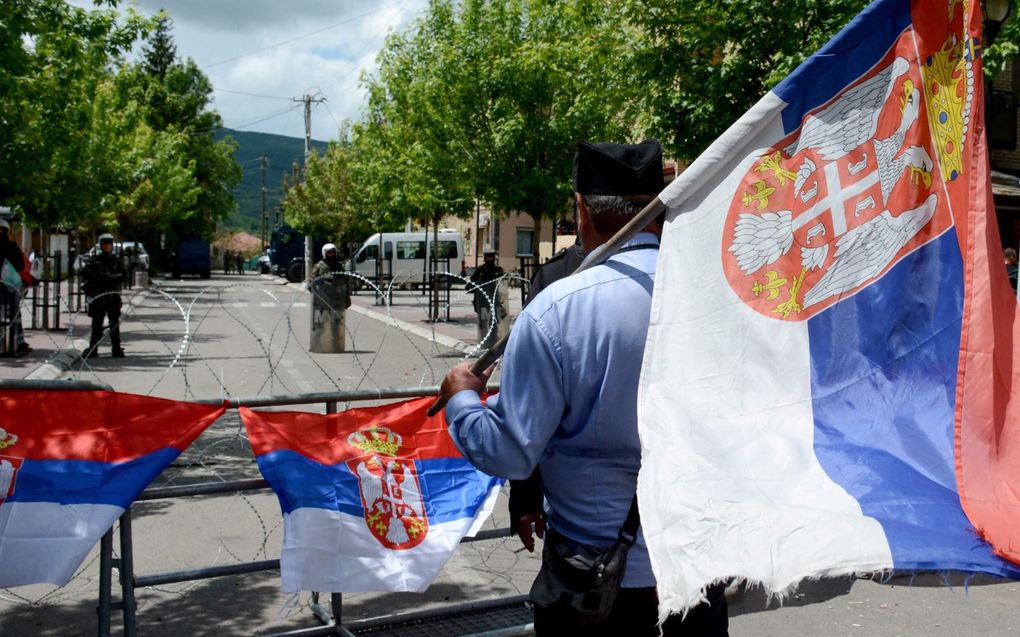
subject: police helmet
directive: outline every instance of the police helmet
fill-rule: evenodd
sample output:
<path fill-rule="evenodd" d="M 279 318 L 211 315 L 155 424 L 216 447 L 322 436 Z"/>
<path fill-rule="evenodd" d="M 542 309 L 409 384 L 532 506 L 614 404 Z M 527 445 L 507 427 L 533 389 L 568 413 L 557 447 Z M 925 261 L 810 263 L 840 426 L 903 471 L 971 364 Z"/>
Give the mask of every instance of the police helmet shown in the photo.
<path fill-rule="evenodd" d="M 98 236 L 98 243 L 101 244 L 108 242 L 112 244 L 115 240 L 113 235 L 109 233 L 104 233 Z"/>
<path fill-rule="evenodd" d="M 327 243 L 322 246 L 321 250 L 323 258 L 325 258 L 327 253 L 331 251 L 336 252 L 337 250 L 336 246 L 332 243 Z"/>

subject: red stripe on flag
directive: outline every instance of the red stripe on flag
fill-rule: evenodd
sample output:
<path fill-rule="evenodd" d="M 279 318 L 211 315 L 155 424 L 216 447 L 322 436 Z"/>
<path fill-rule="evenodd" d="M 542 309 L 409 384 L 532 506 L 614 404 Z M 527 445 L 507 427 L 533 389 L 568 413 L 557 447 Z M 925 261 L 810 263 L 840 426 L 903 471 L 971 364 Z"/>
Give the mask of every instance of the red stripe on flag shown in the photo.
<path fill-rule="evenodd" d="M 978 80 L 972 104 L 974 109 L 965 165 L 968 174 L 957 187 L 958 195 L 953 201 L 964 266 L 964 308 L 956 398 L 955 444 L 958 489 L 964 510 L 980 536 L 989 542 L 996 554 L 1020 564 L 1020 394 L 1020 323 L 1017 319 L 1017 300 L 1007 280 L 992 198 L 985 133 L 983 82 Z M 979 37 L 980 7 L 976 2 L 969 8 L 974 37 Z"/>
<path fill-rule="evenodd" d="M 325 415 L 300 412 L 255 412 L 245 408 L 239 410 L 248 432 L 250 442 L 256 456 L 283 449 L 296 451 L 324 465 L 334 465 L 365 454 L 365 451 L 348 443 L 349 435 L 374 427 L 388 429 L 400 436 L 400 448 L 396 455 L 405 458 L 429 458 L 462 457 L 447 432 L 446 416 L 442 412 L 433 417 L 427 416 L 427 410 L 434 400 L 433 396 L 398 403 L 372 407 L 351 409 L 338 414 Z"/>
<path fill-rule="evenodd" d="M 6 432 L 0 439 L 0 454 L 36 460 L 82 460 L 113 463 L 130 460 L 167 447 L 183 450 L 226 410 L 226 405 L 207 405 L 105 391 L 55 391 L 18 389 L 5 391 L 0 398 L 0 428 Z"/>

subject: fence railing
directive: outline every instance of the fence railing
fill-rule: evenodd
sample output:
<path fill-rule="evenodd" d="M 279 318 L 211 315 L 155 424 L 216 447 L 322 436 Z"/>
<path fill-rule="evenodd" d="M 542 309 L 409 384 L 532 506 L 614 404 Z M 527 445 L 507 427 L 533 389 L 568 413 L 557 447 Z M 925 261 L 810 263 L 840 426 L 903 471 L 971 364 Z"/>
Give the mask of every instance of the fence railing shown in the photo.
<path fill-rule="evenodd" d="M 0 356 L 15 356 L 17 346 L 16 337 L 16 322 L 20 308 L 20 293 L 0 282 Z"/>
<path fill-rule="evenodd" d="M 101 539 L 99 562 L 98 636 L 105 637 L 111 635 L 111 621 L 115 611 L 121 611 L 124 637 L 137 636 L 137 606 L 135 592 L 139 588 L 280 569 L 280 561 L 276 559 L 137 575 L 134 571 L 134 541 L 132 529 L 132 503 L 119 520 L 119 558 L 114 556 L 114 529 L 110 529 Z M 362 620 L 345 625 L 343 621 L 343 598 L 341 593 L 330 593 L 329 609 L 319 603 L 319 593 L 312 593 L 311 611 L 320 626 L 275 633 L 274 637 L 329 635 L 353 636 L 352 630 L 370 629 L 389 622 L 417 621 L 424 617 L 448 615 L 460 612 L 484 610 L 487 606 L 523 604 L 526 596 L 503 598 L 489 602 L 468 602 L 448 604 L 438 608 L 380 619 Z M 229 401 L 228 409 L 300 405 L 325 404 L 326 413 L 336 413 L 338 403 L 423 397 L 437 395 L 438 386 L 330 392 L 234 399 Z M 270 489 L 262 478 L 177 486 L 153 487 L 145 490 L 135 502 L 142 502 L 224 494 L 233 494 Z M 57 390 L 110 389 L 106 384 L 60 381 L 3 381 L 0 385 L 10 389 L 26 387 Z M 488 540 L 512 536 L 511 528 L 483 530 L 472 538 L 465 538 L 464 542 Z M 532 635 L 530 625 L 517 625 L 498 630 L 499 636 Z M 116 567 L 120 577 L 120 601 L 114 601 L 113 571 Z M 222 399 L 209 399 L 196 402 L 220 404 Z"/>
<path fill-rule="evenodd" d="M 68 273 L 63 266 L 64 256 L 60 250 L 48 255 L 36 255 L 42 262 L 41 276 L 36 285 L 26 290 L 27 301 L 31 304 L 30 325 L 31 329 L 48 329 L 59 330 L 60 315 L 64 307 L 62 300 L 62 283 Z"/>

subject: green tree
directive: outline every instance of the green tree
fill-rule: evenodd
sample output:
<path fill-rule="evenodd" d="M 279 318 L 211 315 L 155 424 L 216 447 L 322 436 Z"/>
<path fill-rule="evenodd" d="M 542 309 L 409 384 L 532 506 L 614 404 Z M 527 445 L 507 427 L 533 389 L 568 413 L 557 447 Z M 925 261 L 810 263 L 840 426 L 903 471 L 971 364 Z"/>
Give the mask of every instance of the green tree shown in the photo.
<path fill-rule="evenodd" d="M 97 182 L 90 172 L 93 162 L 104 163 L 103 150 L 89 137 L 96 129 L 91 123 L 96 87 L 103 84 L 123 55 L 151 24 L 129 8 L 124 18 L 111 9 L 88 10 L 72 7 L 62 0 L 6 0 L 0 9 L 0 202 L 19 207 L 26 220 L 35 225 L 48 226 L 75 223 L 95 217 L 102 194 L 111 190 L 111 183 Z M 115 1 L 95 3 L 114 8 Z"/>
<path fill-rule="evenodd" d="M 142 48 L 144 68 L 147 74 L 154 77 L 165 78 L 166 74 L 175 64 L 177 60 L 177 51 L 176 46 L 170 33 L 172 21 L 168 15 L 162 13 L 156 17 L 157 22 L 156 27 L 146 46 Z"/>
<path fill-rule="evenodd" d="M 370 229 L 368 223 L 357 207 L 357 198 L 351 169 L 352 159 L 351 142 L 344 136 L 340 141 L 331 142 L 323 154 L 312 153 L 302 172 L 296 165 L 291 176 L 285 179 L 283 205 L 286 217 L 291 225 L 304 233 L 327 238 L 341 246 L 349 241 L 362 238 Z"/>
<path fill-rule="evenodd" d="M 650 133 L 662 140 L 668 154 L 681 159 L 693 159 L 763 95 L 842 29 L 868 4 L 868 0 L 832 0 L 824 3 L 811 0 L 640 0 L 626 0 L 627 16 L 641 35 L 635 42 L 634 71 L 644 84 L 642 110 L 649 114 L 645 123 Z M 1017 54 L 1020 31 L 1016 19 L 1009 20 L 986 55 L 986 73 L 1000 71 L 1005 60 Z"/>
<path fill-rule="evenodd" d="M 153 131 L 185 140 L 183 151 L 192 167 L 194 181 L 198 188 L 197 197 L 189 198 L 190 207 L 179 210 L 162 225 L 182 227 L 193 234 L 211 235 L 214 223 L 230 215 L 237 208 L 231 190 L 241 179 L 241 169 L 234 158 L 235 142 L 228 137 L 217 142 L 214 137 L 215 129 L 222 127 L 222 120 L 217 112 L 208 108 L 211 102 L 212 84 L 191 59 L 178 60 L 170 31 L 171 23 L 168 17 L 160 14 L 156 28 L 144 47 L 142 60 L 127 71 L 124 86 L 126 99 L 137 101 L 143 105 L 146 123 Z M 180 146 L 176 142 L 165 148 Z"/>
<path fill-rule="evenodd" d="M 441 46 L 433 38 L 437 33 L 424 27 L 442 19 L 444 3 L 434 3 L 423 22 L 409 35 L 391 35 L 379 57 L 379 74 L 367 80 L 369 91 L 369 120 L 378 124 L 361 132 L 372 136 L 373 151 L 372 162 L 378 172 L 378 180 L 385 185 L 380 206 L 394 217 L 414 220 L 431 225 L 448 215 L 463 215 L 470 209 L 473 195 L 465 161 L 455 152 L 446 118 L 450 113 L 442 113 L 441 93 L 450 86 L 439 53 Z"/>
<path fill-rule="evenodd" d="M 400 168 L 390 163 L 392 146 L 388 136 L 389 124 L 377 120 L 369 119 L 351 126 L 351 153 L 350 174 L 353 185 L 352 192 L 355 207 L 364 221 L 366 234 L 376 231 L 391 231 L 400 229 L 409 217 L 406 193 Z"/>
<path fill-rule="evenodd" d="M 631 127 L 626 107 L 632 100 L 624 69 L 626 32 L 616 3 L 605 0 L 571 0 L 557 3 L 539 0 L 434 0 L 421 20 L 407 34 L 391 36 L 380 54 L 378 73 L 366 80 L 370 96 L 369 116 L 381 141 L 379 153 L 386 157 L 385 168 L 399 172 L 400 182 L 383 177 L 401 191 L 390 199 L 430 219 L 469 211 L 475 198 L 485 199 L 497 212 L 523 211 L 538 221 L 544 216 L 560 216 L 567 208 L 571 191 L 572 158 L 577 141 L 589 139 L 625 139 Z"/>
<path fill-rule="evenodd" d="M 630 111 L 634 89 L 626 71 L 629 35 L 616 2 L 599 0 L 488 2 L 478 1 L 465 3 L 459 41 L 474 48 L 460 64 L 481 73 L 480 90 L 471 91 L 471 77 L 460 77 L 461 114 L 469 120 L 462 137 L 476 159 L 474 170 L 482 196 L 499 212 L 521 211 L 531 215 L 537 225 L 542 217 L 560 217 L 570 205 L 573 155 L 578 141 L 612 140 L 624 141 L 633 137 L 635 115 Z M 485 33 L 496 34 L 487 40 Z"/>

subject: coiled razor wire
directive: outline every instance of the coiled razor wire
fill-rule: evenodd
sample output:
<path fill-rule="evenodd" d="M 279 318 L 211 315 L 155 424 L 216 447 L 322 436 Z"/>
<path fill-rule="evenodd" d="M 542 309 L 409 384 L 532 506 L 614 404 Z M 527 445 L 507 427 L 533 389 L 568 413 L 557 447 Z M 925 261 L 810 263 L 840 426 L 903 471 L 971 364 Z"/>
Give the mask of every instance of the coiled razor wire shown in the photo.
<path fill-rule="evenodd" d="M 298 392 L 279 371 L 295 358 L 309 363 L 331 390 L 342 391 L 385 386 L 378 379 L 379 358 L 389 342 L 399 338 L 401 346 L 409 346 L 406 362 L 410 370 L 415 361 L 424 366 L 416 379 L 419 386 L 439 384 L 448 366 L 437 367 L 432 359 L 441 349 L 435 322 L 426 321 L 431 299 L 418 293 L 400 296 L 402 303 L 413 298 L 412 308 L 429 328 L 430 339 L 422 339 L 403 330 L 393 311 L 398 292 L 421 276 L 401 271 L 382 287 L 355 273 L 337 273 L 348 279 L 348 285 L 376 295 L 383 303 L 385 328 L 373 348 L 357 347 L 363 331 L 375 318 L 348 311 L 345 333 L 355 373 L 339 379 L 302 345 L 295 330 L 292 312 L 311 305 L 313 293 L 301 293 L 292 286 L 279 286 L 291 294 L 289 299 L 275 291 L 265 279 L 220 285 L 210 284 L 195 290 L 184 284 L 162 284 L 155 280 L 149 289 L 122 292 L 121 340 L 130 347 L 130 341 L 145 338 L 156 343 L 157 353 L 165 355 L 165 365 L 144 394 L 183 399 L 208 398 L 208 387 L 194 375 L 199 371 L 215 379 L 223 398 L 237 397 L 222 371 L 217 372 L 202 350 L 203 327 L 215 316 L 228 319 L 234 352 L 256 352 L 263 368 L 247 377 L 260 377 L 255 395 Z M 203 547 L 202 565 L 270 559 L 277 555 L 284 531 L 274 497 L 240 494 L 231 497 L 248 513 L 245 519 L 221 519 L 218 507 L 198 503 L 199 519 L 215 541 L 216 547 Z M 223 481 L 260 476 L 238 414 L 230 411 L 194 443 L 157 479 L 159 487 L 213 479 Z M 520 553 L 516 539 L 502 539 L 463 545 L 457 558 L 478 570 L 483 583 L 498 587 L 502 594 L 519 594 L 526 591 L 514 584 L 513 574 L 521 572 L 523 562 L 532 562 L 532 572 L 536 556 Z M 65 587 L 42 585 L 0 590 L 0 606 L 47 607 L 75 602 L 95 593 L 98 582 L 98 550 L 94 550 Z M 41 333 L 55 351 L 78 350 L 92 323 L 70 307 L 67 295 L 61 296 L 61 310 L 69 317 L 65 331 Z M 104 369 L 91 358 L 76 357 L 69 373 L 76 380 L 103 379 Z M 491 310 L 487 336 L 497 329 L 494 289 L 502 281 L 516 283 L 524 279 L 511 273 L 480 287 Z M 256 326 L 241 310 L 255 303 L 268 312 L 279 312 L 268 332 Z M 184 582 L 150 589 L 177 597 L 193 594 L 202 582 Z M 285 597 L 276 616 L 283 620 L 309 601 L 305 595 Z M 463 282 L 465 290 L 476 288 L 467 278 L 448 272 L 439 273 L 455 286 Z M 373 594 L 346 594 L 349 609 L 373 598 Z M 237 546 L 239 522 L 243 522 L 243 534 L 258 538 L 245 549 Z M 140 529 L 153 503 L 141 503 L 135 529 L 136 540 Z M 472 358 L 481 352 L 480 344 L 466 344 L 458 359 Z M 179 395 L 161 389 L 174 377 L 184 383 Z M 341 312 L 320 295 L 317 300 L 333 312 Z M 98 347 L 108 347 L 109 332 L 105 330 Z M 447 310 L 456 305 L 451 300 L 438 309 Z M 136 569 L 145 556 L 136 552 Z M 23 316 L 31 310 L 22 300 Z M 167 321 L 178 328 L 166 331 Z M 139 598 L 141 610 L 146 604 L 144 596 Z M 167 310 L 172 319 L 158 313 Z M 274 517 L 267 520 L 267 509 Z"/>

